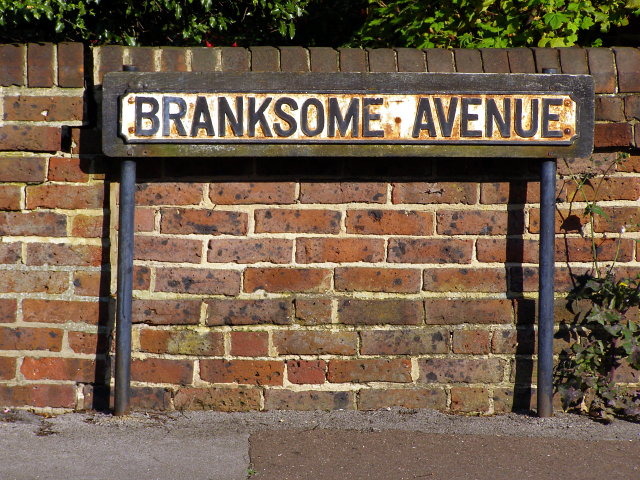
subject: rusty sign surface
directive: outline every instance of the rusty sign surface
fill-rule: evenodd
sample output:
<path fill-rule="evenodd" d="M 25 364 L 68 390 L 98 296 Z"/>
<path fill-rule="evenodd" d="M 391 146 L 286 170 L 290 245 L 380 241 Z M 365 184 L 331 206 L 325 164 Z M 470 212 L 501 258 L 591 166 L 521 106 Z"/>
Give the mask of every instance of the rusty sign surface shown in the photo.
<path fill-rule="evenodd" d="M 524 157 L 582 156 L 591 152 L 593 140 L 593 82 L 589 76 L 575 75 L 471 74 L 323 74 L 257 73 L 235 74 L 212 73 L 169 74 L 117 73 L 105 76 L 103 103 L 103 141 L 105 153 L 115 156 L 188 156 L 365 155 L 520 156 Z"/>

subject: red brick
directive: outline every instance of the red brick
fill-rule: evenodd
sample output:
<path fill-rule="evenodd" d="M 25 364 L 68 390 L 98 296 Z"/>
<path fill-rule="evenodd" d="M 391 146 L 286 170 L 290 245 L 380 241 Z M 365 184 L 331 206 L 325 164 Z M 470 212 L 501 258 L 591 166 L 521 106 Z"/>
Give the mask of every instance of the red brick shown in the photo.
<path fill-rule="evenodd" d="M 503 324 L 512 323 L 514 319 L 513 307 L 510 300 L 502 299 L 425 299 L 426 319 L 426 324 L 432 324 L 449 325 L 469 323 L 472 324 Z"/>
<path fill-rule="evenodd" d="M 268 332 L 260 331 L 232 331 L 230 334 L 231 346 L 230 353 L 234 356 L 252 356 L 254 357 L 267 356 L 269 348 Z"/>
<path fill-rule="evenodd" d="M 457 203 L 468 204 L 475 204 L 477 201 L 477 184 L 473 183 L 451 182 L 405 182 L 393 184 L 392 200 L 394 204 L 408 203 L 423 204 Z"/>
<path fill-rule="evenodd" d="M 237 295 L 240 290 L 240 272 L 232 270 L 221 270 L 189 268 L 158 268 L 156 275 L 156 291 L 198 294 L 206 294 Z"/>
<path fill-rule="evenodd" d="M 296 260 L 298 263 L 349 262 L 381 262 L 384 258 L 384 239 L 348 238 L 298 238 L 296 241 Z"/>
<path fill-rule="evenodd" d="M 76 332 L 70 331 L 68 334 L 68 340 L 70 348 L 76 353 L 93 354 L 104 354 L 108 353 L 110 349 L 107 335 L 83 332 Z"/>
<path fill-rule="evenodd" d="M 555 217 L 555 233 L 581 233 L 583 226 L 588 223 L 588 219 L 584 217 L 582 209 L 577 209 L 573 211 L 566 209 L 560 209 L 556 208 Z M 536 208 L 529 211 L 529 222 L 528 231 L 531 233 L 540 233 L 540 210 Z"/>
<path fill-rule="evenodd" d="M 0 71 L 0 85 L 5 86 L 16 85 L 20 86 L 24 85 L 25 65 L 24 57 L 25 53 L 25 45 L 0 45 L 0 63 L 3 67 Z"/>
<path fill-rule="evenodd" d="M 425 50 L 427 58 L 427 66 L 429 72 L 439 72 L 446 73 L 455 72 L 454 59 L 453 51 L 447 49 L 433 48 L 429 48 Z"/>
<path fill-rule="evenodd" d="M 136 193 L 135 197 L 136 205 L 141 206 L 174 205 L 197 205 L 202 201 L 203 195 L 204 185 L 196 183 L 144 183 L 136 185 Z"/>
<path fill-rule="evenodd" d="M 600 181 L 600 179 L 595 179 L 586 184 L 579 190 L 575 184 L 571 184 L 566 187 L 568 201 L 586 201 L 597 201 L 622 200 L 630 200 L 635 201 L 640 198 L 640 178 L 636 177 L 608 177 Z"/>
<path fill-rule="evenodd" d="M 338 53 L 335 49 L 328 47 L 309 47 L 310 65 L 310 70 L 313 72 L 338 72 Z"/>
<path fill-rule="evenodd" d="M 424 319 L 424 307 L 422 302 L 414 300 L 370 300 L 348 299 L 340 301 L 338 308 L 338 318 L 340 323 L 354 325 L 367 325 L 384 324 L 407 325 L 418 325 L 423 323 Z"/>
<path fill-rule="evenodd" d="M 209 241 L 207 261 L 211 263 L 246 263 L 267 262 L 283 264 L 292 262 L 293 240 L 287 239 L 259 238 L 244 238 L 242 239 L 213 239 Z"/>
<path fill-rule="evenodd" d="M 386 203 L 387 191 L 387 185 L 383 183 L 359 182 L 323 183 L 301 183 L 300 188 L 300 203 L 320 203 L 335 204 L 356 202 L 361 203 Z"/>
<path fill-rule="evenodd" d="M 557 73 L 561 73 L 560 64 L 559 53 L 557 49 L 553 48 L 533 48 L 536 64 L 536 69 L 537 73 L 544 73 L 544 69 L 555 69 Z"/>
<path fill-rule="evenodd" d="M 397 72 L 396 60 L 396 56 L 394 50 L 387 48 L 379 48 L 375 49 L 367 49 L 369 64 L 369 72 Z"/>
<path fill-rule="evenodd" d="M 208 326 L 229 325 L 245 325 L 274 324 L 283 325 L 290 324 L 293 313 L 293 306 L 291 300 L 283 299 L 267 299 L 255 300 L 233 299 L 216 299 L 206 301 L 207 309 L 207 317 L 206 322 Z"/>
<path fill-rule="evenodd" d="M 624 102 L 622 98 L 605 96 L 607 97 L 596 97 L 595 102 L 595 119 L 598 121 L 603 121 L 622 122 L 625 120 L 624 107 Z"/>
<path fill-rule="evenodd" d="M 27 243 L 26 260 L 26 265 L 64 265 L 87 266 L 98 266 L 102 264 L 103 258 L 103 247 L 95 245 L 52 243 Z"/>
<path fill-rule="evenodd" d="M 588 62 L 586 49 L 571 47 L 557 48 L 559 53 L 562 73 L 567 74 L 589 74 Z"/>
<path fill-rule="evenodd" d="M 61 237 L 66 236 L 67 220 L 67 216 L 49 212 L 0 212 L 0 235 L 9 236 L 26 236 L 30 235 L 41 236 L 50 236 Z"/>
<path fill-rule="evenodd" d="M 102 84 L 104 74 L 110 72 L 117 72 L 122 71 L 124 50 L 122 46 L 109 45 L 107 46 L 93 47 L 94 58 L 99 66 L 99 68 L 95 82 L 98 85 Z"/>
<path fill-rule="evenodd" d="M 491 344 L 491 352 L 499 354 L 534 354 L 536 350 L 536 335 L 534 329 L 528 328 L 526 329 L 519 329 L 501 330 L 494 332 Z"/>
<path fill-rule="evenodd" d="M 510 290 L 514 292 L 530 292 L 537 291 L 539 284 L 537 268 L 531 267 L 512 267 L 510 270 Z M 586 269 L 574 268 L 570 270 L 566 267 L 556 267 L 554 272 L 555 292 L 567 292 L 573 288 L 574 284 L 574 276 L 585 273 Z"/>
<path fill-rule="evenodd" d="M 88 359 L 50 357 L 35 358 L 26 357 L 23 361 L 21 368 L 21 372 L 27 380 L 62 380 L 92 383 L 96 381 L 96 361 Z"/>
<path fill-rule="evenodd" d="M 156 71 L 155 64 L 155 60 L 154 60 L 157 49 L 150 47 L 129 47 L 128 50 L 131 64 L 137 67 L 138 70 L 142 72 L 151 72 Z"/>
<path fill-rule="evenodd" d="M 214 383 L 232 383 L 256 385 L 274 385 L 279 386 L 283 385 L 284 367 L 283 361 L 267 360 L 236 360 L 208 359 L 200 361 L 200 376 L 204 381 Z"/>
<path fill-rule="evenodd" d="M 6 96 L 3 103 L 4 105 L 3 120 L 10 121 L 83 121 L 84 99 L 80 96 L 76 97 L 32 96 L 22 95 L 20 96 Z"/>
<path fill-rule="evenodd" d="M 327 324 L 331 323 L 332 303 L 331 298 L 319 297 L 308 297 L 304 298 L 296 298 L 294 302 L 295 306 L 295 312 L 296 322 L 297 322 L 303 325 L 312 325 Z"/>
<path fill-rule="evenodd" d="M 202 260 L 202 240 L 195 240 L 157 236 L 136 236 L 134 243 L 134 258 L 137 260 L 150 260 L 168 262 L 179 262 L 200 264 Z"/>
<path fill-rule="evenodd" d="M 17 301 L 14 299 L 0 299 L 0 323 L 11 323 L 16 322 L 17 306 Z"/>
<path fill-rule="evenodd" d="M 464 73 L 483 73 L 483 66 L 480 51 L 475 49 L 468 49 L 458 48 L 453 50 L 457 72 Z"/>
<path fill-rule="evenodd" d="M 0 350 L 42 350 L 58 352 L 61 351 L 63 331 L 59 329 L 43 328 L 18 328 L 0 327 Z"/>
<path fill-rule="evenodd" d="M 51 157 L 49 161 L 48 179 L 51 181 L 78 182 L 85 182 L 89 180 L 89 166 L 87 160 L 74 157 L 73 158 L 65 157 Z"/>
<path fill-rule="evenodd" d="M 22 243 L 18 242 L 13 242 L 9 243 L 0 243 L 0 264 L 11 264 L 22 263 L 21 260 Z"/>
<path fill-rule="evenodd" d="M 308 72 L 310 68 L 307 48 L 293 46 L 287 46 L 285 47 L 280 47 L 280 58 L 281 70 L 284 72 Z"/>
<path fill-rule="evenodd" d="M 110 281 L 109 275 L 104 272 L 94 271 L 77 271 L 73 273 L 73 280 L 74 294 L 82 296 L 93 296 L 97 297 L 109 295 Z"/>
<path fill-rule="evenodd" d="M 275 72 L 280 71 L 279 52 L 277 48 L 269 46 L 254 46 L 250 48 L 251 54 L 251 71 L 256 72 Z"/>
<path fill-rule="evenodd" d="M 459 354 L 489 354 L 489 342 L 490 332 L 487 330 L 455 330 L 453 333 L 453 352 Z"/>
<path fill-rule="evenodd" d="M 287 364 L 287 377 L 290 382 L 296 384 L 321 384 L 325 383 L 326 371 L 326 362 L 323 360 L 289 360 L 285 363 Z"/>
<path fill-rule="evenodd" d="M 84 128 L 70 127 L 70 138 L 69 153 L 74 154 L 85 154 L 89 155 L 98 154 L 102 154 L 102 144 L 101 129 L 95 128 Z"/>
<path fill-rule="evenodd" d="M 265 390 L 265 410 L 288 410 L 311 411 L 354 410 L 354 393 L 346 391 L 330 392 L 332 391 L 295 391 L 279 389 L 277 390 Z"/>
<path fill-rule="evenodd" d="M 497 383 L 502 381 L 506 364 L 505 360 L 497 358 L 480 359 L 474 358 L 466 358 L 462 359 L 452 358 L 432 358 L 430 359 L 419 359 L 418 363 L 420 370 L 420 382 L 429 383 L 448 383 L 452 382 L 475 383 Z"/>
<path fill-rule="evenodd" d="M 532 50 L 528 48 L 511 48 L 507 50 L 511 73 L 535 73 L 535 64 Z"/>
<path fill-rule="evenodd" d="M 507 286 L 506 272 L 504 268 L 438 268 L 434 269 L 425 269 L 424 276 L 423 290 L 433 292 L 501 292 L 506 290 Z"/>
<path fill-rule="evenodd" d="M 38 299 L 24 299 L 22 303 L 23 319 L 27 322 L 54 323 L 85 323 L 93 325 L 97 325 L 101 319 L 106 322 L 107 304 L 94 301 L 48 300 Z"/>
<path fill-rule="evenodd" d="M 42 208 L 71 209 L 98 209 L 104 207 L 104 185 L 99 184 L 83 186 L 59 184 L 44 184 L 46 185 L 26 186 L 27 209 Z"/>
<path fill-rule="evenodd" d="M 415 355 L 441 353 L 448 353 L 449 349 L 449 330 L 428 328 L 429 329 L 378 330 L 364 331 L 360 332 L 361 344 L 360 350 L 362 355 Z"/>
<path fill-rule="evenodd" d="M 247 233 L 248 217 L 246 213 L 238 212 L 230 212 L 207 210 L 177 209 L 162 209 L 161 233 L 193 234 L 214 235 L 228 234 L 235 235 L 243 235 Z"/>
<path fill-rule="evenodd" d="M 295 203 L 295 183 L 291 182 L 265 182 L 263 183 L 231 182 L 225 183 L 215 183 L 210 185 L 210 192 L 209 197 L 214 204 L 232 205 L 237 204 L 288 204 Z"/>
<path fill-rule="evenodd" d="M 28 66 L 27 73 L 28 85 L 30 88 L 39 87 L 49 87 L 54 86 L 56 79 L 54 73 L 54 45 L 50 43 L 29 43 L 27 47 L 27 56 Z"/>
<path fill-rule="evenodd" d="M 58 69 L 58 85 L 61 87 L 84 87 L 84 52 L 82 43 L 69 43 L 65 42 L 57 45 Z"/>
<path fill-rule="evenodd" d="M 405 293 L 416 293 L 420 291 L 421 281 L 421 270 L 413 269 L 364 268 L 356 267 L 344 267 L 335 269 L 335 289 L 341 291 L 363 291 L 382 292 Z"/>
<path fill-rule="evenodd" d="M 278 209 L 269 209 L 265 210 L 256 210 L 255 215 L 255 233 L 322 233 L 335 234 L 340 232 L 341 213 L 337 211 L 325 210 L 300 210 Z"/>
<path fill-rule="evenodd" d="M 540 196 L 539 195 L 540 187 L 539 182 L 501 182 L 485 183 L 481 184 L 480 202 L 484 204 L 509 204 L 532 203 L 539 203 Z"/>
<path fill-rule="evenodd" d="M 364 50 L 356 48 L 339 48 L 339 64 L 341 72 L 368 72 L 367 63 L 367 56 Z"/>
<path fill-rule="evenodd" d="M 594 136 L 594 144 L 595 148 L 606 147 L 628 147 L 633 146 L 633 140 L 632 125 L 625 123 L 599 123 L 595 125 Z"/>
<path fill-rule="evenodd" d="M 616 47 L 614 49 L 618 74 L 619 92 L 633 92 L 635 93 L 640 91 L 640 51 L 638 48 L 624 47 Z"/>
<path fill-rule="evenodd" d="M 220 50 L 222 71 L 229 72 L 244 72 L 249 71 L 250 63 L 250 53 L 248 49 L 237 47 L 222 47 Z"/>
<path fill-rule="evenodd" d="M 455 412 L 468 413 L 478 412 L 483 413 L 489 411 L 489 392 L 487 389 L 479 387 L 452 387 L 451 392 L 451 410 Z"/>
<path fill-rule="evenodd" d="M 0 157 L 0 181 L 5 182 L 17 182 L 36 183 L 45 181 L 46 169 L 46 159 L 41 157 L 11 157 Z"/>
<path fill-rule="evenodd" d="M 69 272 L 31 271 L 11 271 L 9 274 L 5 273 L 0 275 L 0 293 L 48 293 L 53 294 L 65 292 L 69 287 Z"/>
<path fill-rule="evenodd" d="M 327 291 L 330 287 L 331 271 L 327 269 L 301 268 L 246 268 L 244 276 L 244 291 L 249 293 L 261 289 L 271 293 L 294 292 L 299 292 L 318 293 Z"/>
<path fill-rule="evenodd" d="M 0 357 L 0 380 L 11 380 L 15 377 L 16 371 L 16 358 Z M 0 402 L 0 404 L 5 405 Z"/>
<path fill-rule="evenodd" d="M 57 126 L 51 126 L 29 125 L 22 124 L 20 125 L 9 125 L 0 127 L 0 150 L 9 151 L 57 152 L 61 147 L 61 128 Z"/>
<path fill-rule="evenodd" d="M 360 389 L 358 397 L 358 410 L 374 410 L 392 407 L 400 407 L 408 409 L 433 409 L 442 411 L 446 409 L 446 394 L 444 390 L 440 388 L 405 388 L 401 389 Z"/>
<path fill-rule="evenodd" d="M 260 390 L 255 388 L 247 388 L 243 387 L 235 388 L 214 388 L 182 388 L 177 391 L 174 398 L 174 405 L 177 410 L 211 410 L 227 412 L 246 411 L 255 411 L 260 409 Z"/>
<path fill-rule="evenodd" d="M 132 323 L 144 323 L 152 325 L 197 325 L 200 319 L 201 305 L 201 301 L 197 300 L 148 300 L 134 299 L 132 307 Z"/>
<path fill-rule="evenodd" d="M 189 360 L 172 360 L 156 358 L 149 358 L 145 359 L 133 359 L 131 363 L 131 379 L 135 381 L 153 383 L 191 384 L 193 376 L 193 361 Z"/>
<path fill-rule="evenodd" d="M 21 210 L 21 195 L 22 187 L 15 185 L 0 185 L 0 210 Z"/>
<path fill-rule="evenodd" d="M 145 328 L 140 331 L 140 350 L 146 352 L 162 354 L 185 355 L 198 355 L 215 356 L 224 354 L 224 344 L 222 332 L 206 332 L 191 330 L 160 330 Z"/>
<path fill-rule="evenodd" d="M 635 119 L 640 121 L 640 95 L 629 95 L 624 98 L 625 104 L 625 114 L 627 119 L 631 120 Z M 638 160 L 638 156 L 636 156 L 634 162 L 637 166 Z M 628 163 L 630 159 L 628 159 L 623 163 Z"/>
<path fill-rule="evenodd" d="M 291 330 L 289 331 L 277 331 L 273 333 L 273 342 L 280 355 L 325 355 L 329 354 L 338 355 L 355 355 L 357 348 L 357 336 L 356 332 L 348 331 L 325 331 L 303 330 Z"/>
<path fill-rule="evenodd" d="M 163 47 L 161 50 L 161 71 L 166 72 L 187 72 L 186 55 L 186 49 L 178 47 Z"/>
<path fill-rule="evenodd" d="M 491 73 L 510 73 L 508 53 L 506 49 L 486 48 L 481 48 L 480 50 L 482 58 L 484 72 Z"/>
<path fill-rule="evenodd" d="M 518 234 L 523 233 L 524 228 L 522 214 L 518 212 L 500 211 L 478 211 L 448 210 L 437 213 L 437 233 L 445 235 L 499 235 L 508 233 L 513 234 Z"/>
<path fill-rule="evenodd" d="M 426 60 L 424 52 L 420 50 L 411 48 L 396 48 L 397 63 L 399 72 L 423 72 L 427 71 L 426 66 Z"/>
<path fill-rule="evenodd" d="M 134 211 L 134 232 L 151 232 L 155 230 L 155 217 L 156 211 L 154 208 L 140 207 L 136 207 Z M 116 221 L 115 229 L 119 231 L 119 217 Z"/>
<path fill-rule="evenodd" d="M 68 408 L 75 408 L 76 404 L 76 385 L 30 384 L 17 386 L 0 385 L 0 405 L 9 407 L 30 406 L 37 407 Z"/>
<path fill-rule="evenodd" d="M 343 383 L 390 382 L 395 382 L 400 383 L 411 382 L 411 361 L 406 359 L 369 358 L 371 359 L 364 359 L 330 360 L 328 366 L 327 378 L 330 383 Z"/>
<path fill-rule="evenodd" d="M 590 73 L 595 82 L 595 93 L 615 93 L 616 81 L 613 54 L 611 50 L 607 48 L 587 48 Z"/>
<path fill-rule="evenodd" d="M 80 214 L 72 217 L 71 232 L 71 237 L 90 238 L 99 238 L 108 236 L 108 232 L 106 232 L 105 219 L 103 216 L 95 215 L 84 215 Z"/>
<path fill-rule="evenodd" d="M 347 233 L 385 235 L 433 235 L 433 213 L 429 212 L 390 210 L 352 210 L 347 213 L 346 225 Z"/>
<path fill-rule="evenodd" d="M 473 240 L 453 239 L 399 239 L 393 238 L 389 240 L 388 249 L 388 262 L 393 263 L 470 263 L 472 254 L 473 244 Z"/>

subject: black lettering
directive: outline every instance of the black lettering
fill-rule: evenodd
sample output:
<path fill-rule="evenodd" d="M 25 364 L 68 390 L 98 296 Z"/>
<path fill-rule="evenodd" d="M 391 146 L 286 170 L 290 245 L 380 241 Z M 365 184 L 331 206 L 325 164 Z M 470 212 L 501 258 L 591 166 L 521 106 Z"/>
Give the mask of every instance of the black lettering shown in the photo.
<path fill-rule="evenodd" d="M 458 97 L 452 97 L 449 104 L 448 114 L 445 114 L 442 99 L 437 96 L 434 100 L 437 115 L 443 137 L 451 137 L 453 126 L 455 120 L 458 102 Z"/>
<path fill-rule="evenodd" d="M 187 109 L 186 101 L 182 97 L 165 96 L 163 99 L 163 113 L 162 136 L 169 136 L 171 133 L 171 123 L 173 120 L 178 136 L 185 136 L 187 135 L 181 119 L 185 116 Z M 171 113 L 170 110 L 172 104 L 178 106 L 178 112 Z"/>
<path fill-rule="evenodd" d="M 193 118 L 193 121 L 190 134 L 191 137 L 196 137 L 199 130 L 205 128 L 207 136 L 214 136 L 215 134 L 206 97 L 198 96 L 196 99 Z"/>
<path fill-rule="evenodd" d="M 555 99 L 543 98 L 542 101 L 542 122 L 541 129 L 542 137 L 549 138 L 562 138 L 563 134 L 562 131 L 549 129 L 549 122 L 553 121 L 556 122 L 560 119 L 558 114 L 554 114 L 550 113 L 550 106 L 562 106 L 563 102 L 562 99 Z"/>
<path fill-rule="evenodd" d="M 523 126 L 523 100 L 519 98 L 515 100 L 515 117 L 514 128 L 517 135 L 524 138 L 530 138 L 534 136 L 538 129 L 538 123 L 539 99 L 531 99 L 531 108 L 530 129 L 525 130 Z"/>
<path fill-rule="evenodd" d="M 383 98 L 363 98 L 363 120 L 362 137 L 384 137 L 384 130 L 371 130 L 369 125 L 371 121 L 380 121 L 380 114 L 372 114 L 369 110 L 369 106 L 374 105 L 383 105 Z"/>
<path fill-rule="evenodd" d="M 315 136 L 319 134 L 324 130 L 325 120 L 323 104 L 317 99 L 311 98 L 304 101 L 301 107 L 300 127 L 303 133 L 307 136 Z M 309 107 L 314 106 L 316 110 L 316 127 L 312 129 L 309 124 Z"/>
<path fill-rule="evenodd" d="M 431 138 L 437 136 L 430 106 L 429 99 L 422 96 L 419 101 L 413 128 L 412 135 L 413 138 L 418 138 L 422 130 L 427 130 Z M 422 121 L 426 118 L 426 122 Z"/>
<path fill-rule="evenodd" d="M 135 134 L 139 136 L 152 136 L 158 132 L 160 123 L 157 115 L 159 108 L 159 103 L 154 97 L 135 97 Z M 148 119 L 151 123 L 151 127 L 147 129 L 142 128 L 143 119 Z M 151 107 L 150 111 L 143 111 L 143 105 L 150 105 Z"/>
<path fill-rule="evenodd" d="M 218 97 L 218 128 L 219 136 L 222 137 L 226 136 L 226 122 L 228 121 L 234 136 L 239 137 L 244 136 L 243 119 L 243 97 L 235 97 L 236 111 L 235 116 L 226 97 Z"/>
<path fill-rule="evenodd" d="M 266 97 L 256 111 L 256 97 L 250 97 L 249 100 L 248 127 L 248 133 L 249 137 L 254 137 L 256 132 L 255 126 L 259 123 L 265 137 L 272 137 L 272 134 L 265 116 L 265 112 L 268 106 L 272 102 L 272 97 Z"/>
<path fill-rule="evenodd" d="M 294 111 L 298 109 L 297 103 L 291 97 L 282 97 L 275 101 L 274 111 L 277 116 L 288 124 L 288 128 L 284 130 L 279 122 L 274 123 L 273 127 L 276 134 L 281 137 L 288 137 L 295 133 L 297 127 L 297 123 L 294 117 L 287 113 L 283 109 L 283 105 L 287 105 L 290 109 Z"/>
<path fill-rule="evenodd" d="M 487 137 L 492 137 L 493 133 L 494 123 L 497 124 L 501 137 L 508 138 L 511 136 L 511 132 L 510 128 L 511 124 L 511 98 L 503 98 L 503 108 L 504 116 L 499 112 L 495 99 L 487 99 L 486 110 L 486 117 L 485 128 Z"/>
<path fill-rule="evenodd" d="M 461 116 L 461 137 L 482 137 L 482 131 L 478 130 L 469 130 L 469 122 L 478 120 L 478 115 L 469 112 L 469 105 L 481 105 L 482 101 L 480 98 L 472 98 L 462 97 Z"/>
<path fill-rule="evenodd" d="M 336 123 L 341 137 L 346 136 L 350 124 L 352 125 L 351 130 L 351 137 L 357 137 L 359 129 L 359 98 L 352 98 L 347 109 L 345 117 L 343 117 L 339 107 L 338 99 L 334 97 L 329 97 L 328 122 L 328 137 L 335 137 L 336 133 Z"/>

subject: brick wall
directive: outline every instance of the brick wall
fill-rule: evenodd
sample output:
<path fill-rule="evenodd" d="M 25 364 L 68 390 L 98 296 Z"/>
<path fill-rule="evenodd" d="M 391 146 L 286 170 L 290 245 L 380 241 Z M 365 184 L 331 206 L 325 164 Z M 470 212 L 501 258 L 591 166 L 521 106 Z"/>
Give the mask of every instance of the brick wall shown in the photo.
<path fill-rule="evenodd" d="M 149 409 L 373 409 L 392 406 L 489 413 L 529 407 L 535 395 L 535 310 L 539 205 L 536 161 L 519 160 L 383 159 L 207 159 L 140 159 L 137 196 L 134 295 L 133 407 Z M 614 259 L 616 231 L 627 225 L 618 260 L 620 268 L 632 276 L 640 271 L 637 222 L 640 188 L 640 50 L 634 48 L 462 50 L 284 48 L 83 48 L 78 44 L 1 45 L 0 200 L 0 405 L 63 409 L 105 408 L 109 403 L 111 378 L 117 183 L 118 163 L 101 156 L 99 117 L 100 84 L 105 73 L 133 63 L 142 71 L 334 71 L 537 72 L 552 66 L 565 73 L 590 73 L 596 81 L 596 162 L 606 163 L 620 152 L 631 153 L 599 193 L 611 221 L 596 224 L 601 260 Z M 576 190 L 566 178 L 568 169 L 561 160 L 558 187 L 557 244 L 557 322 L 570 318 L 561 296 L 571 285 L 570 273 L 584 272 L 590 265 L 589 242 L 581 234 L 583 204 L 570 202 Z M 588 160 L 568 159 L 574 173 L 594 167 Z M 638 381 L 631 372 L 621 380 Z"/>

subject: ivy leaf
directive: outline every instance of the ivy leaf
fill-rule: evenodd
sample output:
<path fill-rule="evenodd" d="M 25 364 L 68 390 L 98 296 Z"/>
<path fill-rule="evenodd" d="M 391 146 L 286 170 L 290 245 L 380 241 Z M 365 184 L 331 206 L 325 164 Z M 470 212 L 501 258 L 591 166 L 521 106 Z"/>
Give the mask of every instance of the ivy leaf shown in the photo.
<path fill-rule="evenodd" d="M 545 23 L 555 30 L 565 23 L 567 23 L 569 19 L 567 15 L 559 12 L 551 12 L 544 15 L 543 19 Z"/>

